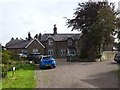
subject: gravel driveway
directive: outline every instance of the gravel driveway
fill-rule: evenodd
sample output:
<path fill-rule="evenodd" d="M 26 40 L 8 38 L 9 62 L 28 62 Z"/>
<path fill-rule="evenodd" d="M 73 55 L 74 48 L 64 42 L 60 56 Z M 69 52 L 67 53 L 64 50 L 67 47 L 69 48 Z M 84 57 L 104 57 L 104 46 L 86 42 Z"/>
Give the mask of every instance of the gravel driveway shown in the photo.
<path fill-rule="evenodd" d="M 118 64 L 115 62 L 111 60 L 107 60 L 102 62 L 66 62 L 66 60 L 64 59 L 58 59 L 57 62 L 57 67 L 54 69 L 49 69 L 41 70 L 38 68 L 35 72 L 37 81 L 37 85 L 36 88 L 118 88 L 118 74 L 117 72 L 118 68 Z"/>

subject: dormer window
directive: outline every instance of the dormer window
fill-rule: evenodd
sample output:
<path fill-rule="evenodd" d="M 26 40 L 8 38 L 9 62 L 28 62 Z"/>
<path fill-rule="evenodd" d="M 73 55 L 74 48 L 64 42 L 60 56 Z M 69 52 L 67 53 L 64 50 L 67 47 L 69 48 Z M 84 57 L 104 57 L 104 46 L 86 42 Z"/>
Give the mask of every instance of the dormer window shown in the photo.
<path fill-rule="evenodd" d="M 72 45 L 72 40 L 68 40 L 68 45 Z"/>
<path fill-rule="evenodd" d="M 51 39 L 48 40 L 48 44 L 49 46 L 53 45 L 53 40 Z"/>

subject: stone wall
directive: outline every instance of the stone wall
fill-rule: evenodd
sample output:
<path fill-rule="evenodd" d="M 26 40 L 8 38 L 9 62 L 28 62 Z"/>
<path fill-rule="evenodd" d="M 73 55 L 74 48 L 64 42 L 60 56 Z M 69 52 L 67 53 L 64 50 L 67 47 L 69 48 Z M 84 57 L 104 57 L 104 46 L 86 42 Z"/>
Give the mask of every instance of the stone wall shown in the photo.
<path fill-rule="evenodd" d="M 37 40 L 35 40 L 31 43 L 33 44 L 30 44 L 27 48 L 28 53 L 33 53 L 33 50 L 36 49 L 41 53 L 44 54 L 44 47 L 40 44 L 39 43 Z"/>
<path fill-rule="evenodd" d="M 114 59 L 114 57 L 117 52 L 118 51 L 104 51 L 102 55 L 102 59 L 101 57 L 102 60 Z"/>

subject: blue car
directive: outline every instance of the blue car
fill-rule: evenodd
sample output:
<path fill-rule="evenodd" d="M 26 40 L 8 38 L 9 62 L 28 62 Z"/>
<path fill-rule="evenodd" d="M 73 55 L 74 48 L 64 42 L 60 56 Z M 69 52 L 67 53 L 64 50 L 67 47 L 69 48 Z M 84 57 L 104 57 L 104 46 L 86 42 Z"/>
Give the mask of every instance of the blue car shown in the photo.
<path fill-rule="evenodd" d="M 56 61 L 52 56 L 48 55 L 46 56 L 42 56 L 40 62 L 39 63 L 40 69 L 43 68 L 49 67 L 54 68 L 56 67 Z"/>

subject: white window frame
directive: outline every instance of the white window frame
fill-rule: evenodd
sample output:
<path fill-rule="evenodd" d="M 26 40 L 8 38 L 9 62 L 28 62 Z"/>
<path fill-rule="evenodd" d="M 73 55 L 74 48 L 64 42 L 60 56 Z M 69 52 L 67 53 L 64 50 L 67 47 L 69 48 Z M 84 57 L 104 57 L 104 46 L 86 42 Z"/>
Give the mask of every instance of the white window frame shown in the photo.
<path fill-rule="evenodd" d="M 21 51 L 22 54 L 27 54 L 27 50 L 23 49 Z"/>
<path fill-rule="evenodd" d="M 48 40 L 48 44 L 49 46 L 53 45 L 53 40 L 51 39 Z"/>
<path fill-rule="evenodd" d="M 33 49 L 33 53 L 38 53 L 39 52 L 38 49 Z"/>
<path fill-rule="evenodd" d="M 75 49 L 68 49 L 68 55 L 76 55 L 77 54 Z"/>
<path fill-rule="evenodd" d="M 72 40 L 68 40 L 68 45 L 72 45 L 73 41 Z"/>
<path fill-rule="evenodd" d="M 66 52 L 66 50 L 65 49 L 61 49 L 60 52 L 61 56 L 65 56 Z"/>
<path fill-rule="evenodd" d="M 53 49 L 49 49 L 48 51 L 48 55 L 54 55 L 54 53 Z"/>

